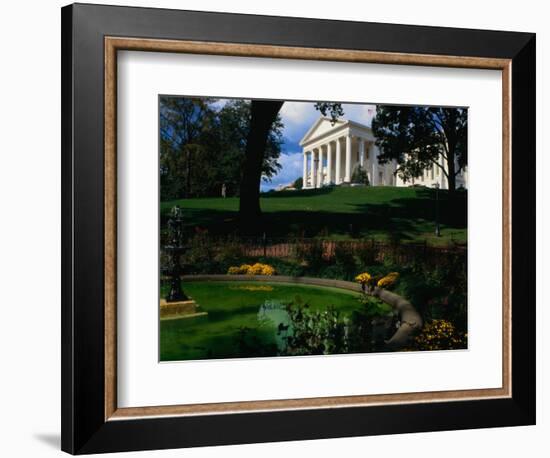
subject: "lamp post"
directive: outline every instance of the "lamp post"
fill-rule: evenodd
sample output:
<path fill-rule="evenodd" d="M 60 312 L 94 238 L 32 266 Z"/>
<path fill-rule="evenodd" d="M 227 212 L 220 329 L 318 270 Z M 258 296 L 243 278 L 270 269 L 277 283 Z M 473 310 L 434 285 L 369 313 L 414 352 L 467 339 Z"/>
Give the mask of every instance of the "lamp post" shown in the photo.
<path fill-rule="evenodd" d="M 176 206 L 171 209 L 171 215 L 168 221 L 168 233 L 169 239 L 168 244 L 165 248 L 170 258 L 170 291 L 165 301 L 172 302 L 185 301 L 189 299 L 182 290 L 181 285 L 181 278 L 182 270 L 180 262 L 180 257 L 184 250 L 183 243 L 183 221 L 181 208 Z"/>
<path fill-rule="evenodd" d="M 433 186 L 435 189 L 435 233 L 436 237 L 440 237 L 440 233 L 439 214 L 439 190 L 440 186 L 439 183 L 435 183 Z"/>

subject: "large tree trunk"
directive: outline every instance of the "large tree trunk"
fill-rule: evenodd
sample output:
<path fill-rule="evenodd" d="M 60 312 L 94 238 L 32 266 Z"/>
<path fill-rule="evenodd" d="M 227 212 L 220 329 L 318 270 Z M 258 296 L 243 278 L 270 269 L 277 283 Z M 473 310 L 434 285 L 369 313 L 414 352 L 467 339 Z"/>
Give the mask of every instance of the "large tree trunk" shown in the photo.
<path fill-rule="evenodd" d="M 251 102 L 251 116 L 250 125 L 245 152 L 245 161 L 241 180 L 239 218 L 241 233 L 256 234 L 262 231 L 261 211 L 259 199 L 261 175 L 268 135 L 271 128 L 283 103 L 282 101 L 266 101 L 259 100 Z"/>

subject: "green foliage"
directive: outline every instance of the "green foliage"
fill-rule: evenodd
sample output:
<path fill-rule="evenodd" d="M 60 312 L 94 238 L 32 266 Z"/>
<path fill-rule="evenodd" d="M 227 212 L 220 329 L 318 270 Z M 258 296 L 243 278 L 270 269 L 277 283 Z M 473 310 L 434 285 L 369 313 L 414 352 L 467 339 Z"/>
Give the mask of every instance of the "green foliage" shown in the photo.
<path fill-rule="evenodd" d="M 190 195 L 196 183 L 195 174 L 195 168 L 201 169 L 201 163 L 212 139 L 209 133 L 216 130 L 217 126 L 215 112 L 210 105 L 213 101 L 197 98 L 161 97 L 160 102 L 160 166 L 161 200 L 172 199 Z"/>
<path fill-rule="evenodd" d="M 362 294 L 360 298 L 360 302 L 364 307 L 364 312 L 367 318 L 373 318 L 382 316 L 386 316 L 392 313 L 392 307 L 389 305 L 379 300 L 374 297 L 367 294 Z"/>
<path fill-rule="evenodd" d="M 303 188 L 303 177 L 298 177 L 293 183 L 293 187 L 300 190 Z"/>
<path fill-rule="evenodd" d="M 372 122 L 372 129 L 381 152 L 377 159 L 381 164 L 395 159 L 399 163 L 397 173 L 406 182 L 418 177 L 427 169 L 431 168 L 435 164 L 448 179 L 450 190 L 454 190 L 455 177 L 467 164 L 467 108 L 448 108 L 409 106 L 388 106 L 378 105 L 375 117 Z M 441 154 L 446 158 L 447 166 L 446 170 L 440 167 L 439 160 Z M 455 161 L 459 166 L 455 168 Z"/>
<path fill-rule="evenodd" d="M 216 252 L 215 256 L 215 260 L 221 272 L 227 272 L 227 269 L 231 266 L 243 264 L 241 262 L 244 257 L 243 252 L 242 245 L 239 239 L 228 237 L 225 241 L 219 248 Z"/>
<path fill-rule="evenodd" d="M 325 102 L 315 102 L 315 108 L 322 113 L 323 116 L 329 116 L 333 125 L 338 118 L 344 116 L 344 111 L 341 103 Z"/>
<path fill-rule="evenodd" d="M 198 233 L 188 239 L 185 251 L 181 258 L 183 270 L 185 274 L 203 274 L 222 271 L 222 267 L 216 258 L 213 245 L 209 243 L 207 233 Z"/>
<path fill-rule="evenodd" d="M 368 270 L 367 267 L 374 265 L 377 261 L 377 257 L 378 251 L 375 245 L 373 240 L 369 241 L 367 240 L 363 240 L 363 243 L 356 249 L 355 253 L 359 262 L 360 266 L 360 270 Z"/>
<path fill-rule="evenodd" d="M 295 251 L 294 255 L 298 261 L 307 263 L 310 267 L 317 268 L 323 264 L 324 260 L 324 249 L 322 240 L 314 240 L 298 242 L 295 247 Z"/>
<path fill-rule="evenodd" d="M 400 279 L 395 291 L 409 300 L 426 320 L 445 319 L 451 321 L 459 332 L 466 332 L 467 328 L 467 265 L 465 255 L 455 254 L 450 254 L 438 266 L 431 266 L 420 259 L 411 265 L 398 265 L 386 259 L 386 266 L 400 273 Z"/>
<path fill-rule="evenodd" d="M 370 184 L 366 170 L 360 166 L 356 166 L 353 171 L 351 178 L 351 182 L 354 183 L 363 184 L 368 186 Z"/>
<path fill-rule="evenodd" d="M 330 307 L 324 310 L 312 310 L 307 303 L 295 302 L 288 304 L 287 309 L 291 325 L 292 332 L 285 338 L 286 346 L 279 354 L 289 356 L 324 354 L 338 354 L 368 352 L 383 348 L 383 340 L 388 337 L 385 332 L 394 332 L 391 328 L 391 307 L 375 298 L 361 297 L 363 310 L 355 310 L 351 315 L 343 316 L 337 309 Z M 380 323 L 384 323 L 381 329 Z"/>
<path fill-rule="evenodd" d="M 163 96 L 160 100 L 160 162 L 161 200 L 195 197 L 220 196 L 222 188 L 225 184 L 226 196 L 238 196 L 245 155 L 245 150 L 250 122 L 250 101 L 242 100 L 230 100 L 220 109 L 215 106 L 216 99 Z M 283 125 L 279 115 L 268 133 L 267 145 L 262 166 L 262 174 L 267 179 L 276 174 L 280 167 L 277 161 L 281 151 Z"/>
<path fill-rule="evenodd" d="M 347 320 L 342 319 L 339 312 L 332 307 L 330 307 L 325 310 L 310 310 L 307 304 L 303 305 L 299 305 L 290 304 L 287 309 L 292 325 L 293 332 L 286 337 L 286 347 L 281 353 L 288 356 L 313 355 L 343 353 L 347 353 L 346 330 Z"/>
<path fill-rule="evenodd" d="M 357 270 L 357 266 L 355 260 L 354 252 L 352 248 L 345 243 L 341 243 L 336 245 L 334 255 L 334 262 L 337 267 L 341 268 L 345 275 L 344 279 L 350 280 L 355 274 Z"/>

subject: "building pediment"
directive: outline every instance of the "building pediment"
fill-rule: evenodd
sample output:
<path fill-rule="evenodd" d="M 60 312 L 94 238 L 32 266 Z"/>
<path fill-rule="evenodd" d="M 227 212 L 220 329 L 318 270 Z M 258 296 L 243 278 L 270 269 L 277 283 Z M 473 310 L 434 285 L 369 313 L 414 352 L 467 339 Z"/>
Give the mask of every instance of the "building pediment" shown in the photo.
<path fill-rule="evenodd" d="M 347 123 L 347 120 L 337 120 L 334 122 L 329 118 L 321 116 L 311 127 L 300 141 L 301 146 L 312 141 L 316 139 L 325 136 L 329 132 L 336 129 L 340 128 Z"/>

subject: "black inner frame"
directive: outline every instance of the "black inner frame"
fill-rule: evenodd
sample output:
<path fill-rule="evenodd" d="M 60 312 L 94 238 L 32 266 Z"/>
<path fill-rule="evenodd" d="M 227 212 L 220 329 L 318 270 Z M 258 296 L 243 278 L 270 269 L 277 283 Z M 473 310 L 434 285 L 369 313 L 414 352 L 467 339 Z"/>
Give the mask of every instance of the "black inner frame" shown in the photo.
<path fill-rule="evenodd" d="M 76 4 L 62 8 L 62 388 L 62 450 L 74 454 L 356 436 L 535 424 L 535 419 L 535 136 L 535 34 L 281 17 Z M 512 256 L 512 398 L 287 411 L 282 411 L 104 421 L 104 149 L 104 39 L 111 36 L 241 43 L 512 59 Z"/>

